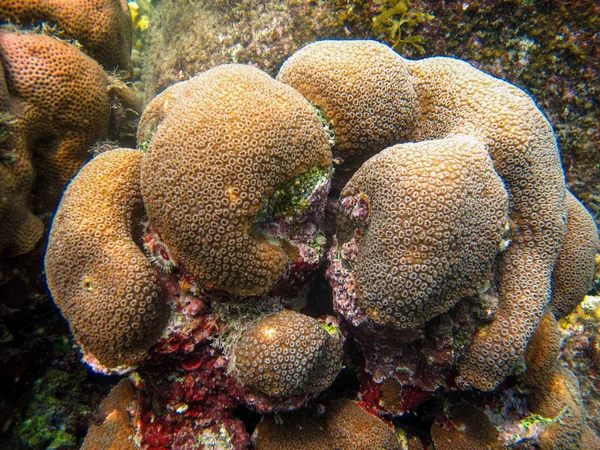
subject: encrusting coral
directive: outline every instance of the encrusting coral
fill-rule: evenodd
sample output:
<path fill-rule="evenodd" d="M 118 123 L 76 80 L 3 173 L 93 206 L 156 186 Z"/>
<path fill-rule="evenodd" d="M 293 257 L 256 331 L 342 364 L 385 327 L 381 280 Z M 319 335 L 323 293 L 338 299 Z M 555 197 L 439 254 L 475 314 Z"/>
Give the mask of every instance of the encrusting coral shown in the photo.
<path fill-rule="evenodd" d="M 495 256 L 499 253 L 507 220 L 507 195 L 502 182 L 496 173 L 483 143 L 474 137 L 457 136 L 446 139 L 399 145 L 386 149 L 363 164 L 341 191 L 337 234 L 339 249 L 355 245 L 358 253 L 353 273 L 357 307 L 376 323 L 402 329 L 421 327 L 432 318 L 447 311 L 461 299 L 474 294 L 486 285 Z M 349 310 L 348 315 L 362 313 Z"/>
<path fill-rule="evenodd" d="M 328 137 L 316 111 L 299 93 L 256 69 L 240 65 L 225 65 L 209 70 L 192 79 L 168 89 L 149 104 L 142 118 L 139 134 L 139 142 L 148 142 L 148 153 L 142 162 L 141 187 L 150 222 L 157 227 L 163 239 L 178 260 L 205 286 L 239 295 L 263 295 L 270 291 L 286 272 L 294 258 L 285 251 L 296 252 L 268 235 L 269 219 L 260 215 L 265 200 L 273 195 L 278 187 L 301 176 L 314 167 L 326 169 L 332 163 Z M 291 230 L 290 240 L 294 240 L 297 234 L 306 234 L 301 230 Z M 152 120 L 144 118 L 149 113 Z"/>
<path fill-rule="evenodd" d="M 140 362 L 148 349 L 161 335 L 169 316 L 169 308 L 162 296 L 162 289 L 155 270 L 135 242 L 137 231 L 144 216 L 140 187 L 140 165 L 143 153 L 135 150 L 119 149 L 100 154 L 82 169 L 67 188 L 52 224 L 45 261 L 48 284 L 55 302 L 70 325 L 71 329 L 84 353 L 85 360 L 99 371 L 123 371 Z"/>
<path fill-rule="evenodd" d="M 388 450 L 401 449 L 400 443 L 393 429 L 377 417 L 366 412 L 355 402 L 345 399 L 331 401 L 325 408 L 325 412 L 305 410 L 290 413 L 282 414 L 282 424 L 272 417 L 263 420 L 257 427 L 253 440 L 257 450 L 297 450 L 309 448 L 315 450 Z"/>
<path fill-rule="evenodd" d="M 362 100 L 346 93 L 361 89 L 363 76 L 354 76 L 354 63 L 368 52 L 367 62 L 375 68 L 393 58 L 405 74 L 399 86 L 404 86 L 405 100 L 402 104 L 417 112 L 410 128 L 403 133 L 415 142 L 466 134 L 478 139 L 485 144 L 500 177 L 503 181 L 509 196 L 509 215 L 512 222 L 512 244 L 501 255 L 497 274 L 500 296 L 500 301 L 492 323 L 476 335 L 469 353 L 460 367 L 460 384 L 464 387 L 472 386 L 485 390 L 493 390 L 512 370 L 514 364 L 523 353 L 550 299 L 552 273 L 566 229 L 565 182 L 555 138 L 548 122 L 529 96 L 514 86 L 485 74 L 462 61 L 449 58 L 432 58 L 415 61 L 406 60 L 380 44 L 368 41 L 321 41 L 305 47 L 285 63 L 278 78 L 295 87 L 322 110 L 337 134 L 335 111 L 327 108 L 328 104 L 350 104 Z M 318 90 L 325 82 L 327 86 L 326 93 Z M 384 92 L 379 98 L 382 103 L 388 99 Z M 392 110 L 396 105 L 385 102 Z"/>
<path fill-rule="evenodd" d="M 273 397 L 286 397 L 302 395 L 318 394 L 330 386 L 341 369 L 342 347 L 339 339 L 332 336 L 315 319 L 290 310 L 285 310 L 260 320 L 242 335 L 233 349 L 232 366 L 231 371 L 244 386 Z"/>
<path fill-rule="evenodd" d="M 120 69 L 126 71 L 131 71 L 130 55 L 132 40 L 132 23 L 131 16 L 126 0 L 73 0 L 66 2 L 62 0 L 9 0 L 0 3 L 0 20 L 19 23 L 25 26 L 42 26 L 48 31 L 65 39 L 75 40 L 81 45 L 85 52 L 104 66 L 108 70 Z"/>

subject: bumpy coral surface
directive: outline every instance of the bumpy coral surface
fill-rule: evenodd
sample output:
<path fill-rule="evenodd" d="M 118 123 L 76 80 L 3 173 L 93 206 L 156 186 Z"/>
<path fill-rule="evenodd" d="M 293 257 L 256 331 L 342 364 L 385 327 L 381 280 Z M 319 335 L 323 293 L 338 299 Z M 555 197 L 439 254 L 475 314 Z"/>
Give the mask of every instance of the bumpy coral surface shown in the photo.
<path fill-rule="evenodd" d="M 568 191 L 567 195 L 568 217 L 568 230 L 561 248 L 553 275 L 553 293 L 550 308 L 556 317 L 562 317 L 572 312 L 592 286 L 595 270 L 595 255 L 600 249 L 600 241 L 598 237 L 598 231 L 594 219 L 578 199 Z"/>
<path fill-rule="evenodd" d="M 56 27 L 52 30 L 61 37 L 78 41 L 86 52 L 108 69 L 130 70 L 130 58 L 132 34 L 132 28 L 131 15 L 127 6 L 127 0 L 78 0 L 65 2 L 61 0 L 8 0 L 0 3 L 0 19 L 30 25 L 42 24 L 46 27 Z"/>
<path fill-rule="evenodd" d="M 435 450 L 499 450 L 504 447 L 498 442 L 498 432 L 495 427 L 491 424 L 487 416 L 481 411 L 466 404 L 455 406 L 448 409 L 451 416 L 450 426 L 447 424 L 440 425 L 433 423 L 431 430 L 432 439 L 435 445 Z"/>
<path fill-rule="evenodd" d="M 2 170 L 6 175 L 2 180 L 2 229 L 1 248 L 12 254 L 24 253 L 32 248 L 40 237 L 43 230 L 41 223 L 32 213 L 53 211 L 65 186 L 89 157 L 88 149 L 93 142 L 108 135 L 110 116 L 110 101 L 105 74 L 98 64 L 71 45 L 47 36 L 24 33 L 0 32 L 0 58 L 3 68 L 6 89 L 2 89 L 4 98 L 5 112 L 2 118 Z M 34 205 L 29 204 L 33 188 Z"/>
<path fill-rule="evenodd" d="M 461 367 L 461 385 L 491 390 L 510 373 L 518 357 L 522 354 L 550 299 L 551 287 L 551 276 L 566 229 L 565 182 L 555 138 L 549 124 L 530 97 L 516 87 L 481 72 L 464 62 L 450 58 L 433 58 L 409 62 L 398 56 L 407 65 L 408 73 L 406 99 L 413 99 L 416 92 L 416 107 L 419 112 L 413 129 L 408 131 L 413 141 L 440 139 L 459 134 L 467 134 L 478 138 L 486 144 L 495 168 L 504 182 L 509 196 L 509 214 L 514 226 L 512 244 L 501 256 L 498 278 L 501 300 L 493 322 L 476 336 L 469 354 Z M 372 45 L 366 41 L 344 42 L 344 50 L 337 52 L 338 63 L 352 65 L 355 54 Z M 321 54 L 328 55 L 337 43 L 326 41 L 308 45 L 302 52 L 315 54 L 312 60 L 317 65 Z M 348 78 L 330 73 L 328 77 L 338 86 L 332 92 L 343 92 Z M 305 72 L 304 67 L 291 64 L 285 66 L 285 72 Z M 307 98 L 319 106 L 320 97 L 307 93 Z"/>
<path fill-rule="evenodd" d="M 265 420 L 259 424 L 253 438 L 257 450 L 294 450 L 298 449 L 329 450 L 393 450 L 401 448 L 400 443 L 392 428 L 376 417 L 362 410 L 360 406 L 353 401 L 343 399 L 333 401 L 325 406 L 325 412 L 310 411 L 306 410 L 282 415 L 283 423 L 279 423 L 272 417 Z"/>
<path fill-rule="evenodd" d="M 169 315 L 169 309 L 162 297 L 160 284 L 154 269 L 134 241 L 136 228 L 143 217 L 143 208 L 139 184 L 141 151 L 119 149 L 100 154 L 81 170 L 66 191 L 53 222 L 45 261 L 48 283 L 55 302 L 70 325 L 72 331 L 84 351 L 86 360 L 98 370 L 124 370 L 140 361 L 148 348 L 161 334 Z"/>
<path fill-rule="evenodd" d="M 83 450 L 95 450 L 99 449 L 120 450 L 134 450 L 139 448 L 132 440 L 135 434 L 135 430 L 131 419 L 127 411 L 134 399 L 134 392 L 133 385 L 129 379 L 122 379 L 113 389 L 109 394 L 107 398 L 102 401 L 97 414 L 102 419 L 98 425 L 91 425 L 85 440 L 81 448 Z"/>
<path fill-rule="evenodd" d="M 530 404 L 534 412 L 553 421 L 540 437 L 540 446 L 541 450 L 583 448 L 600 448 L 600 439 L 592 430 L 586 422 L 586 412 L 582 402 L 579 382 L 575 376 L 558 362 L 562 338 L 557 324 L 551 312 L 547 312 L 532 338 L 526 354 L 526 361 L 528 369 L 523 379 L 531 388 Z"/>
<path fill-rule="evenodd" d="M 465 135 L 453 138 L 400 145 L 385 150 L 366 162 L 353 176 L 341 193 L 338 234 L 341 248 L 351 239 L 356 239 L 358 254 L 354 273 L 359 306 L 374 322 L 404 329 L 419 327 L 434 317 L 449 310 L 461 298 L 474 294 L 487 284 L 495 256 L 500 250 L 503 231 L 507 221 L 507 195 L 501 180 L 495 172 L 483 142 Z"/>
<path fill-rule="evenodd" d="M 332 336 L 314 318 L 289 310 L 285 310 L 258 321 L 242 335 L 233 350 L 232 365 L 231 371 L 244 386 L 272 397 L 283 397 L 316 394 L 324 390 L 331 385 L 341 369 L 342 347 L 339 339 Z"/>
<path fill-rule="evenodd" d="M 267 293 L 285 273 L 294 257 L 285 253 L 289 248 L 257 231 L 258 226 L 270 219 L 260 214 L 266 200 L 272 196 L 278 187 L 316 168 L 326 169 L 332 163 L 328 137 L 316 111 L 298 92 L 251 67 L 238 65 L 226 65 L 207 71 L 188 81 L 167 90 L 151 103 L 144 115 L 150 114 L 151 121 L 143 117 L 138 139 L 148 144 L 148 153 L 142 162 L 141 185 L 148 216 L 178 260 L 207 287 L 224 290 L 237 295 L 259 295 Z"/>
<path fill-rule="evenodd" d="M 363 41 L 363 45 L 353 47 L 351 52 L 347 43 L 342 41 L 332 41 L 320 46 L 319 52 L 313 51 L 313 46 L 308 46 L 298 51 L 284 63 L 277 75 L 277 79 L 292 86 L 321 108 L 326 118 L 332 125 L 336 140 L 334 155 L 348 161 L 360 162 L 389 146 L 409 140 L 419 113 L 418 99 L 410 80 L 407 62 L 385 45 L 374 41 Z"/>
<path fill-rule="evenodd" d="M 35 178 L 35 173 L 32 162 L 25 151 L 15 152 L 10 143 L 11 126 L 12 116 L 6 116 L 0 120 L 0 190 L 2 194 L 0 198 L 0 250 L 3 254 L 14 255 L 22 254 L 31 251 L 42 235 L 44 226 L 41 220 L 31 212 L 30 194 Z"/>

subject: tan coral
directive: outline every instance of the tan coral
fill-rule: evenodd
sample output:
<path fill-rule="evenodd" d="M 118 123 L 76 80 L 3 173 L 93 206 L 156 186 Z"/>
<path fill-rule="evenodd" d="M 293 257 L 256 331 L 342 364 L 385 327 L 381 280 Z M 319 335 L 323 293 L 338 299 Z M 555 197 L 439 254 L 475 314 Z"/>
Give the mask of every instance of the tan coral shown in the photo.
<path fill-rule="evenodd" d="M 148 105 L 149 120 L 144 113 L 138 135 L 142 143 L 151 136 L 147 154 L 142 163 L 142 191 L 149 218 L 177 259 L 207 287 L 224 290 L 237 295 L 262 295 L 272 289 L 288 268 L 290 260 L 280 245 L 255 232 L 258 213 L 278 186 L 308 172 L 312 167 L 328 167 L 332 162 L 327 135 L 317 113 L 307 100 L 288 86 L 249 66 L 225 65 L 205 72 L 192 79 L 168 89 Z"/>
<path fill-rule="evenodd" d="M 583 299 L 586 293 L 592 288 L 595 271 L 595 256 L 600 248 L 597 225 L 593 218 L 583 205 L 569 191 L 567 194 L 568 220 L 567 224 L 568 228 L 553 274 L 553 291 L 550 309 L 557 318 L 570 314 L 573 310 Z"/>
<path fill-rule="evenodd" d="M 107 397 L 103 400 L 99 408 L 97 415 L 101 416 L 102 420 L 100 424 L 92 424 L 89 429 L 83 444 L 80 450 L 97 450 L 101 449 L 110 450 L 135 450 L 139 448 L 134 442 L 135 431 L 128 410 L 134 399 L 134 388 L 132 382 L 127 379 L 122 379 L 111 391 Z"/>
<path fill-rule="evenodd" d="M 299 450 L 303 449 L 320 450 L 400 450 L 401 446 L 394 430 L 377 417 L 366 412 L 355 402 L 343 399 L 333 401 L 327 405 L 323 414 L 305 410 L 280 415 L 283 420 L 279 423 L 272 417 L 266 418 L 258 425 L 253 439 L 257 450 Z"/>
<path fill-rule="evenodd" d="M 343 158 L 345 167 L 356 165 L 385 148 L 409 140 L 419 112 L 419 107 L 415 89 L 411 86 L 407 63 L 386 45 L 373 41 L 361 41 L 361 45 L 354 45 L 344 41 L 324 41 L 309 45 L 293 54 L 282 66 L 277 76 L 278 80 L 292 86 L 321 109 L 333 128 L 337 142 L 333 150 L 334 156 Z"/>
<path fill-rule="evenodd" d="M 440 140 L 398 145 L 387 149 L 367 161 L 353 176 L 341 193 L 338 235 L 346 240 L 355 239 L 359 251 L 354 274 L 359 307 L 375 322 L 403 329 L 420 327 L 435 316 L 447 311 L 463 297 L 476 294 L 486 284 L 492 269 L 495 256 L 499 253 L 507 218 L 507 195 L 501 180 L 496 173 L 483 142 L 466 135 Z"/>
<path fill-rule="evenodd" d="M 341 369 L 342 349 L 340 341 L 329 334 L 314 318 L 289 310 L 285 310 L 260 320 L 244 333 L 233 349 L 232 366 L 231 371 L 239 382 L 250 389 L 274 397 L 284 397 L 316 394 L 328 388 L 333 382 Z"/>
<path fill-rule="evenodd" d="M 54 33 L 65 39 L 77 40 L 88 54 L 99 62 L 108 70 L 119 69 L 129 71 L 131 67 L 130 55 L 132 42 L 132 18 L 126 0 L 8 0 L 0 3 L 0 18 L 25 25 L 42 25 L 46 27 L 56 27 Z"/>
<path fill-rule="evenodd" d="M 0 254 L 15 255 L 25 253 L 31 250 L 41 237 L 44 229 L 42 221 L 31 212 L 30 194 L 35 178 L 35 172 L 29 155 L 22 147 L 15 149 L 14 144 L 13 129 L 16 117 L 9 112 L 9 96 L 2 65 L 0 65 L 0 110 L 3 114 L 0 118 Z"/>
<path fill-rule="evenodd" d="M 66 190 L 53 222 L 45 261 L 48 284 L 55 302 L 70 325 L 71 329 L 84 353 L 86 361 L 96 370 L 121 372 L 129 369 L 144 357 L 148 348 L 159 338 L 169 317 L 169 308 L 163 300 L 161 286 L 152 266 L 136 244 L 134 234 L 144 216 L 139 184 L 140 164 L 143 154 L 136 150 L 119 149 L 100 154 L 81 170 Z"/>
<path fill-rule="evenodd" d="M 416 103 L 412 109 L 419 115 L 411 121 L 413 128 L 403 133 L 416 142 L 464 134 L 476 137 L 486 144 L 496 170 L 505 183 L 509 195 L 510 217 L 514 225 L 512 245 L 502 254 L 498 273 L 500 303 L 492 324 L 476 335 L 467 357 L 460 367 L 460 384 L 490 391 L 511 372 L 514 364 L 523 353 L 551 297 L 551 276 L 566 229 L 565 181 L 555 137 L 549 123 L 530 97 L 516 87 L 488 75 L 459 60 L 448 58 L 432 58 L 410 62 L 397 55 L 397 64 L 406 66 L 405 82 L 396 85 L 405 87 L 404 99 Z M 320 55 L 330 55 L 335 47 L 336 66 L 353 65 L 357 54 L 362 55 L 374 45 L 368 41 L 322 41 L 308 46 L 301 51 L 305 58 L 312 52 L 310 71 L 325 72 L 330 66 L 320 64 Z M 361 84 L 361 75 L 349 80 L 346 71 L 340 71 L 340 77 L 333 73 L 321 73 L 321 77 L 329 80 L 328 90 L 335 95 L 348 92 L 348 84 Z M 293 56 L 283 72 L 299 71 L 294 80 L 301 80 L 306 70 L 303 65 L 293 66 Z M 319 106 L 321 99 L 317 94 L 304 92 L 307 98 Z M 366 57 L 374 67 L 379 64 L 378 59 Z M 379 98 L 383 102 L 388 98 L 385 90 Z M 285 80 L 293 80 L 287 74 Z"/>
<path fill-rule="evenodd" d="M 459 404 L 449 408 L 449 412 L 451 416 L 452 428 L 448 428 L 434 423 L 431 428 L 431 433 L 432 439 L 435 445 L 435 450 L 499 450 L 505 447 L 499 443 L 499 434 L 497 429 L 493 426 L 488 417 L 483 411 L 474 406 L 465 404 Z"/>
<path fill-rule="evenodd" d="M 26 33 L 12 33 L 0 32 L 0 57 L 5 73 L 10 100 L 10 107 L 17 120 L 13 129 L 14 147 L 17 152 L 28 152 L 35 161 L 37 176 L 34 194 L 37 212 L 48 212 L 53 210 L 65 186 L 90 157 L 89 147 L 99 139 L 108 137 L 110 117 L 110 98 L 107 91 L 107 81 L 103 70 L 95 61 L 79 52 L 75 47 L 51 37 Z"/>
<path fill-rule="evenodd" d="M 600 448 L 600 439 L 592 430 L 587 423 L 578 380 L 567 368 L 562 366 L 558 360 L 560 352 L 562 339 L 558 325 L 551 312 L 547 312 L 543 318 L 530 342 L 526 355 L 527 372 L 522 377 L 523 381 L 530 386 L 531 390 L 529 400 L 532 412 L 554 421 L 540 436 L 540 450 L 550 450 Z"/>

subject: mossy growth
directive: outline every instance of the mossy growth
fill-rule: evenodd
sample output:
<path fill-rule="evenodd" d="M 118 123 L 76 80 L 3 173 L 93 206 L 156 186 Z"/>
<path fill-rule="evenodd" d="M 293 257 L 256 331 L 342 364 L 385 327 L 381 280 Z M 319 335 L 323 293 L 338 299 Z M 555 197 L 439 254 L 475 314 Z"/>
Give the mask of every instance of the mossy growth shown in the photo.
<path fill-rule="evenodd" d="M 311 103 L 314 108 L 315 109 L 324 129 L 327 134 L 329 143 L 331 147 L 335 146 L 336 141 L 333 126 L 326 117 L 321 107 Z"/>
<path fill-rule="evenodd" d="M 76 448 L 77 444 L 78 434 L 74 421 L 83 416 L 89 416 L 94 413 L 90 408 L 80 403 L 77 398 L 77 390 L 73 386 L 79 386 L 84 382 L 87 375 L 85 368 L 71 373 L 53 367 L 43 376 L 35 382 L 32 399 L 26 410 L 16 424 L 16 432 L 21 442 L 26 448 L 41 449 Z"/>
<path fill-rule="evenodd" d="M 259 212 L 255 223 L 259 225 L 267 220 L 290 220 L 303 214 L 310 205 L 310 195 L 317 187 L 327 183 L 333 172 L 332 166 L 323 167 L 315 166 L 303 174 L 293 178 L 278 186 Z"/>
<path fill-rule="evenodd" d="M 385 36 L 390 43 L 392 43 L 392 48 L 397 51 L 401 51 L 407 45 L 411 46 L 420 53 L 424 53 L 426 49 L 421 45 L 424 40 L 422 35 L 413 34 L 417 26 L 424 22 L 432 20 L 434 16 L 428 13 L 414 9 L 411 1 L 407 0 L 374 0 L 374 2 L 379 8 L 380 13 L 373 18 L 372 28 L 374 32 Z"/>

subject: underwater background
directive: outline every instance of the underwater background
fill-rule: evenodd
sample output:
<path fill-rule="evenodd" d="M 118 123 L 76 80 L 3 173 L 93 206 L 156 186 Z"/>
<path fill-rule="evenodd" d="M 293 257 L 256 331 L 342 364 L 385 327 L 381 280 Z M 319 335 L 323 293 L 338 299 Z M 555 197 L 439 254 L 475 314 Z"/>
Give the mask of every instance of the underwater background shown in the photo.
<path fill-rule="evenodd" d="M 518 368 L 495 389 L 460 390 L 451 378 L 472 337 L 498 292 L 486 291 L 486 303 L 465 307 L 456 302 L 424 332 L 431 341 L 419 348 L 407 338 L 403 355 L 389 355 L 384 345 L 378 360 L 365 355 L 366 338 L 357 331 L 355 340 L 332 303 L 332 289 L 341 283 L 329 267 L 355 260 L 328 255 L 338 220 L 328 208 L 320 217 L 322 230 L 312 238 L 292 284 L 270 295 L 288 300 L 258 306 L 251 312 L 211 305 L 207 293 L 185 277 L 174 280 L 175 269 L 159 266 L 163 273 L 155 282 L 181 301 L 178 334 L 164 338 L 152 349 L 140 374 L 131 375 L 131 386 L 117 383 L 127 377 L 109 370 L 107 374 L 94 373 L 86 363 L 48 289 L 44 261 L 52 220 L 65 185 L 92 155 L 104 155 L 121 146 L 147 151 L 157 125 L 142 116 L 140 130 L 147 130 L 148 141 L 140 140 L 136 125 L 144 108 L 169 87 L 225 63 L 250 65 L 275 78 L 286 60 L 306 45 L 325 39 L 373 39 L 386 44 L 409 61 L 442 55 L 466 61 L 475 68 L 523 89 L 550 122 L 559 147 L 567 188 L 584 204 L 598 226 L 600 215 L 600 7 L 595 0 L 452 1 L 404 0 L 284 0 L 164 0 L 154 1 L 82 0 L 70 2 L 0 0 L 0 56 L 6 81 L 0 92 L 0 164 L 20 171 L 0 171 L 0 221 L 0 330 L 0 449 L 10 449 L 143 448 L 331 448 L 473 448 L 593 448 L 600 434 L 600 274 L 596 271 L 584 302 L 550 319 L 544 319 L 537 328 L 569 375 L 538 383 Z M 240 336 L 230 337 L 214 349 L 206 343 L 236 326 L 251 334 L 251 325 L 279 314 L 281 309 L 302 310 L 321 322 L 290 316 L 268 326 L 278 329 L 292 322 L 316 335 L 324 330 L 315 369 L 326 385 L 310 379 L 308 390 L 291 390 L 284 402 L 277 392 L 255 397 L 245 371 Z M 281 195 L 259 214 L 286 219 L 291 204 L 295 213 L 308 201 L 325 203 L 324 185 L 338 196 L 351 175 L 332 180 L 327 156 L 316 157 L 290 175 L 296 187 L 277 182 Z M 441 371 L 424 373 L 419 360 L 410 383 L 399 376 L 387 383 L 378 379 L 379 369 L 410 353 L 418 353 Z M 154 223 L 139 231 L 148 259 L 158 256 L 158 265 L 172 260 Z M 577 391 L 560 405 L 557 417 L 547 417 L 531 405 L 546 395 L 535 390 Z M 308 401 L 316 417 L 333 430 L 322 443 L 302 405 Z M 108 24 L 109 38 L 77 35 L 90 20 Z M 310 445 L 294 429 L 282 438 L 274 430 L 280 420 L 312 431 Z M 73 63 L 80 75 L 62 70 L 77 49 L 96 60 Z M 37 44 L 48 62 L 32 69 L 26 57 Z M 230 351 L 237 349 L 236 369 L 227 369 L 216 353 Z M 127 406 L 140 390 L 145 396 L 130 425 Z M 75 50 L 64 50 L 29 35 L 60 38 Z M 562 421 L 595 437 L 562 431 L 547 432 Z M 231 295 L 262 296 L 260 288 L 229 289 Z M 571 265 L 590 267 L 589 256 L 575 252 Z M 347 194 L 355 218 L 361 219 L 361 200 Z M 36 147 L 31 160 L 18 156 L 17 145 Z M 60 96 L 52 93 L 73 82 L 83 88 Z M 102 402 L 117 384 L 117 408 Z M 332 436 L 364 436 L 363 447 L 347 437 L 332 445 Z M 260 422 L 268 439 L 249 439 Z M 54 266 L 70 267 L 63 251 L 56 257 Z M 100 432 L 83 444 L 91 425 Z M 328 136 L 311 136 L 317 149 Z M 358 403 L 343 401 L 355 398 L 370 415 L 354 409 Z M 594 262 L 597 235 L 589 239 Z M 36 95 L 50 88 L 52 101 Z M 543 347 L 535 334 L 528 347 Z M 163 117 L 165 111 L 155 104 L 152 114 Z M 218 317 L 229 317 L 229 328 L 218 322 Z M 63 106 L 70 102 L 80 104 L 79 110 Z M 32 41 L 21 45 L 20 32 Z M 261 215 L 259 228 L 270 224 Z M 12 210 L 20 231 L 14 231 Z M 53 124 L 48 114 L 62 117 Z M 348 431 L 339 421 L 353 424 Z M 137 440 L 127 438 L 136 430 Z"/>

